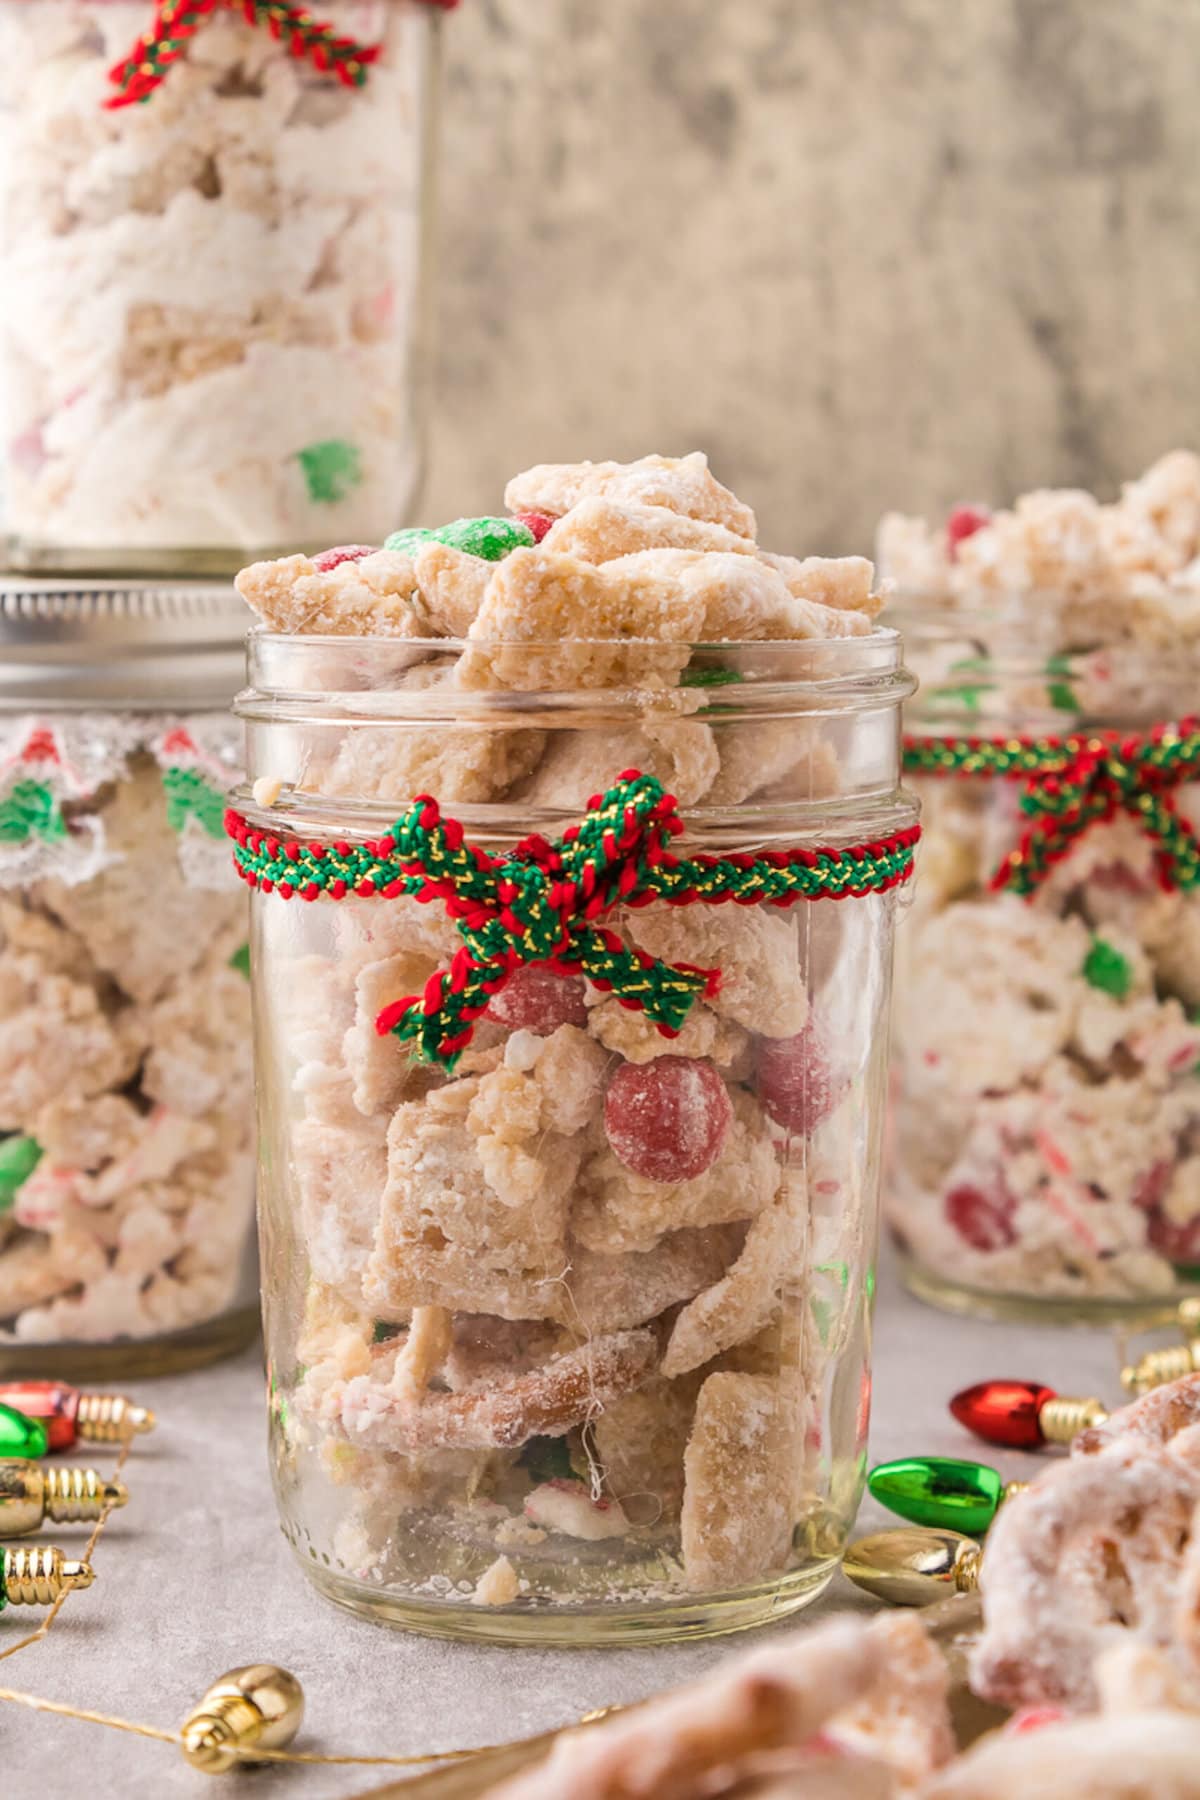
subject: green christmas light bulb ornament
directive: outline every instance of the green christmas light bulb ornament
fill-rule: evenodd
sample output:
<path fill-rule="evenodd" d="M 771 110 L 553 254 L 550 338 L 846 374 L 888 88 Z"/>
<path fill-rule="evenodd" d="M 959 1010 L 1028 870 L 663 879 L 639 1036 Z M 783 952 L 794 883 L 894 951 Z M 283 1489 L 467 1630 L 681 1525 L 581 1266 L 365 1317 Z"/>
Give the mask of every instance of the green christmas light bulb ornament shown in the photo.
<path fill-rule="evenodd" d="M 0 1403 L 0 1458 L 39 1458 L 47 1454 L 49 1443 L 47 1430 L 41 1421 L 30 1417 L 7 1405 Z"/>
<path fill-rule="evenodd" d="M 1002 1503 L 1029 1485 L 1021 1482 L 1006 1482 L 998 1470 L 971 1461 L 937 1457 L 908 1457 L 877 1465 L 867 1476 L 870 1495 L 891 1511 L 918 1525 L 938 1530 L 950 1529 L 974 1538 L 986 1533 Z"/>

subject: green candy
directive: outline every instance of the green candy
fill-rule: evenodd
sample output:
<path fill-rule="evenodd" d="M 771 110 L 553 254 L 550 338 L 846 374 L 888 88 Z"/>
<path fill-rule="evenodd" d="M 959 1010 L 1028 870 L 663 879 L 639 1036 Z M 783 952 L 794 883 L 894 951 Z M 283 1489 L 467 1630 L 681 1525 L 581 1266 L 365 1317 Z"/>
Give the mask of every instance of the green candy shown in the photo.
<path fill-rule="evenodd" d="M 31 1418 L 11 1407 L 0 1403 L 0 1457 L 12 1457 L 35 1458 L 44 1456 L 48 1449 L 48 1433 L 41 1421 Z"/>
<path fill-rule="evenodd" d="M 10 1209 L 17 1191 L 35 1170 L 43 1154 L 41 1147 L 33 1137 L 14 1134 L 0 1140 L 0 1214 Z"/>
<path fill-rule="evenodd" d="M 408 528 L 393 533 L 385 539 L 383 548 L 388 551 L 397 551 L 412 556 L 425 544 L 436 540 L 436 535 L 433 530 L 426 528 Z"/>
<path fill-rule="evenodd" d="M 304 447 L 296 454 L 309 497 L 314 503 L 335 504 L 344 499 L 348 493 L 362 483 L 361 454 L 355 445 L 339 438 L 320 441 Z"/>
<path fill-rule="evenodd" d="M 501 560 L 517 548 L 533 546 L 536 541 L 533 532 L 518 520 L 509 518 L 480 517 L 459 519 L 436 529 L 409 528 L 393 533 L 385 540 L 384 549 L 413 555 L 427 542 L 438 542 L 484 560 L 495 562 Z"/>
<path fill-rule="evenodd" d="M 239 946 L 229 958 L 228 966 L 241 974 L 244 978 L 249 979 L 250 975 L 250 946 L 248 942 Z"/>
<path fill-rule="evenodd" d="M 519 1463 L 537 1483 L 572 1479 L 574 1475 L 568 1442 L 563 1438 L 535 1437 L 528 1440 L 521 1453 Z"/>
<path fill-rule="evenodd" d="M 970 1536 L 981 1536 L 989 1527 L 1005 1495 L 1005 1484 L 999 1472 L 987 1466 L 959 1459 L 909 1457 L 878 1465 L 868 1476 L 868 1488 L 873 1497 L 892 1511 L 918 1525 L 936 1528 L 950 1528 Z"/>
<path fill-rule="evenodd" d="M 1098 936 L 1093 942 L 1083 963 L 1082 973 L 1090 985 L 1118 999 L 1123 999 L 1129 991 L 1132 981 L 1132 969 L 1128 959 L 1114 947 Z"/>

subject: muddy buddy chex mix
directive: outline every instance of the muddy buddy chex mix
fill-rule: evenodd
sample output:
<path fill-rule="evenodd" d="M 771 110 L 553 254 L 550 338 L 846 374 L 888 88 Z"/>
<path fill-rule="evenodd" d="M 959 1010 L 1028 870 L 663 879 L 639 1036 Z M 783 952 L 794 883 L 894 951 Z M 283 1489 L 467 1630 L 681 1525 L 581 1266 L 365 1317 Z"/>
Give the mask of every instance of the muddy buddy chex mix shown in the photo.
<path fill-rule="evenodd" d="M 508 485 L 508 515 L 251 565 L 237 584 L 273 632 L 253 649 L 255 687 L 245 703 L 259 788 L 229 820 L 239 868 L 254 888 L 273 1141 L 268 1212 L 311 1276 L 273 1347 L 285 1509 L 299 1549 L 312 1540 L 337 1586 L 488 1608 L 635 1604 L 827 1576 L 852 1509 L 863 1411 L 830 1424 L 824 1394 L 836 1367 L 859 1390 L 878 1146 L 882 989 L 861 977 L 884 958 L 896 899 L 911 871 L 915 816 L 898 794 L 894 730 L 875 735 L 897 646 L 872 624 L 881 602 L 867 560 L 777 557 L 757 546 L 755 518 L 696 456 L 533 468 Z M 277 678 L 312 706 L 280 734 L 265 689 Z M 869 726 L 854 715 L 854 679 L 864 669 L 875 686 Z"/>

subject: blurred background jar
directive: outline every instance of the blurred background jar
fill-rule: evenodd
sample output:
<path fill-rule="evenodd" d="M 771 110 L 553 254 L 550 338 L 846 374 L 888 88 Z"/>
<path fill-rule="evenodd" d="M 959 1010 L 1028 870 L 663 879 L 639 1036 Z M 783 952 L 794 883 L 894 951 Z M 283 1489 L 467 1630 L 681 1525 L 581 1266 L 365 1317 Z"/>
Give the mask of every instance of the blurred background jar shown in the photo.
<path fill-rule="evenodd" d="M 1170 598 L 1135 590 L 998 594 L 965 610 L 909 599 L 890 611 L 922 688 L 906 709 L 906 777 L 922 799 L 924 832 L 913 908 L 898 937 L 894 1067 L 897 1108 L 885 1206 L 909 1285 L 922 1297 L 954 1310 L 1004 1317 L 1168 1319 L 1179 1297 L 1200 1284 L 1200 889 L 1190 884 L 1186 835 L 1176 863 L 1148 827 L 1164 798 L 1188 835 L 1200 819 L 1200 744 L 1184 724 L 1200 697 L 1200 652 L 1178 636 Z"/>
<path fill-rule="evenodd" d="M 52 586 L 9 578 L 0 591 L 0 1372 L 85 1376 L 159 1373 L 207 1361 L 247 1343 L 256 1327 L 248 958 L 245 900 L 231 872 L 222 830 L 225 791 L 238 776 L 240 734 L 226 714 L 240 672 L 241 603 L 227 587 Z"/>
<path fill-rule="evenodd" d="M 497 992 L 449 1069 L 420 1058 L 383 1021 L 460 946 L 445 881 L 422 903 L 378 867 L 415 795 L 435 791 L 475 845 L 501 858 L 562 836 L 634 760 L 680 795 L 684 828 L 674 854 L 722 858 L 725 874 L 800 847 L 865 844 L 887 869 L 907 868 L 916 810 L 898 787 L 899 702 L 911 689 L 894 632 L 824 643 L 466 646 L 462 662 L 503 658 L 507 691 L 455 680 L 460 644 L 252 635 L 250 685 L 237 706 L 248 727 L 248 776 L 274 778 L 270 807 L 244 789 L 238 856 L 251 874 L 260 1148 L 260 1218 L 275 1480 L 283 1527 L 305 1573 L 325 1594 L 366 1615 L 444 1635 L 545 1643 L 663 1639 L 755 1625 L 807 1603 L 832 1578 L 863 1488 L 893 922 L 904 889 L 884 870 L 834 896 L 770 903 L 609 906 L 609 956 L 630 944 L 677 967 L 722 970 L 666 1037 L 630 1001 L 616 965 L 588 963 L 596 982 L 533 963 Z M 588 690 L 573 671 L 581 654 L 613 672 Z"/>
<path fill-rule="evenodd" d="M 177 39 L 142 40 L 155 29 L 152 0 L 0 0 L 0 447 L 7 563 L 17 570 L 199 576 L 233 571 L 252 558 L 343 541 L 378 541 L 406 516 L 421 474 L 425 414 L 419 353 L 439 13 L 408 0 L 332 0 L 318 15 L 335 36 L 332 44 L 290 0 L 255 0 L 253 24 L 238 6 L 208 5 Z"/>

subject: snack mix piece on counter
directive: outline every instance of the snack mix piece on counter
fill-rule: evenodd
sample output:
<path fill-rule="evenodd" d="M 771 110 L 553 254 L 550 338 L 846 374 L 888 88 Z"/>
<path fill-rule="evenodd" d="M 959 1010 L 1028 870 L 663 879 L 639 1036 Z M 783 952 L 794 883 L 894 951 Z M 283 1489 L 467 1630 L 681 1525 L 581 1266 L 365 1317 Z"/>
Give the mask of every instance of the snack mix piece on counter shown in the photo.
<path fill-rule="evenodd" d="M 185 721 L 62 712 L 44 720 L 9 715 L 0 731 L 0 1261 L 0 1345 L 150 1338 L 215 1318 L 229 1306 L 239 1283 L 253 1211 L 248 983 L 241 967 L 246 935 L 245 900 L 229 879 L 219 834 L 224 790 L 236 776 L 236 731 L 223 719 L 205 715 Z"/>
<path fill-rule="evenodd" d="M 1077 1438 L 1069 1454 L 1008 1502 L 988 1537 L 980 1585 L 985 1625 L 967 1666 L 974 1694 L 1013 1713 L 960 1753 L 956 1742 L 948 1654 L 913 1613 L 837 1617 L 726 1663 L 701 1680 L 581 1731 L 564 1732 L 544 1761 L 486 1791 L 488 1800 L 707 1800 L 901 1800 L 1014 1800 L 1200 1800 L 1200 1660 L 1197 1640 L 1200 1582 L 1200 1375 L 1148 1395 Z M 946 1616 L 938 1636 L 959 1643 L 964 1629 Z"/>
<path fill-rule="evenodd" d="M 880 525 L 879 559 L 900 590 L 894 614 L 922 689 L 906 713 L 908 779 L 923 803 L 923 840 L 914 912 L 900 936 L 895 1035 L 899 1105 L 889 1216 L 915 1285 L 930 1298 L 1114 1308 L 1169 1304 L 1200 1272 L 1200 917 L 1194 832 L 1200 820 L 1200 741 L 1192 717 L 1200 708 L 1200 458 L 1181 450 L 1163 458 L 1109 506 L 1075 491 L 1030 493 L 1005 512 L 962 507 L 942 530 L 892 514 Z"/>
<path fill-rule="evenodd" d="M 71 4 L 0 5 L 0 114 L 12 147 L 3 175 L 5 327 L 0 347 L 5 413 L 5 529 L 30 552 L 127 559 L 175 553 L 194 575 L 197 555 L 242 558 L 274 546 L 363 536 L 405 504 L 415 485 L 420 455 L 410 368 L 421 263 L 421 158 L 426 137 L 423 40 L 428 10 L 392 0 L 330 0 L 319 11 L 334 30 L 380 49 L 362 86 L 333 79 L 248 8 L 212 8 L 186 28 L 186 53 L 163 56 L 170 75 L 144 102 L 112 109 L 109 71 L 135 47 L 154 17 L 150 0 L 71 0 Z"/>
<path fill-rule="evenodd" d="M 633 1606 L 828 1576 L 861 1488 L 867 1310 L 882 1098 L 883 1009 L 894 895 L 878 890 L 777 905 L 620 904 L 616 897 L 592 951 L 642 970 L 688 970 L 695 997 L 667 1030 L 612 980 L 521 961 L 431 1061 L 397 1034 L 409 995 L 436 1011 L 440 966 L 465 970 L 463 884 L 477 864 L 458 844 L 453 806 L 470 843 L 542 857 L 634 766 L 698 818 L 722 822 L 721 854 L 828 841 L 871 846 L 915 817 L 896 787 L 895 716 L 863 726 L 850 710 L 830 736 L 790 696 L 822 672 L 900 671 L 895 637 L 872 626 L 881 602 L 868 561 L 773 556 L 757 547 L 755 519 L 696 455 L 533 468 L 508 485 L 509 515 L 250 565 L 236 584 L 267 625 L 242 711 L 269 809 L 246 802 L 237 857 L 314 856 L 314 873 L 257 885 L 254 992 L 261 1000 L 271 1173 L 261 1196 L 294 1287 L 273 1307 L 277 1480 L 286 1529 L 316 1580 L 369 1611 L 373 1596 L 488 1609 Z M 365 833 L 374 843 L 411 811 L 424 856 L 444 838 L 452 860 L 422 896 L 337 875 Z M 285 732 L 257 697 L 275 680 L 305 700 Z M 863 1399 L 830 1420 L 830 1385 Z"/>

